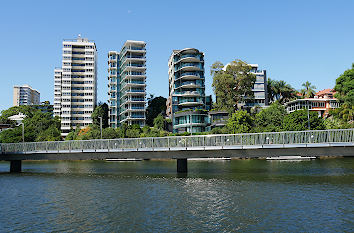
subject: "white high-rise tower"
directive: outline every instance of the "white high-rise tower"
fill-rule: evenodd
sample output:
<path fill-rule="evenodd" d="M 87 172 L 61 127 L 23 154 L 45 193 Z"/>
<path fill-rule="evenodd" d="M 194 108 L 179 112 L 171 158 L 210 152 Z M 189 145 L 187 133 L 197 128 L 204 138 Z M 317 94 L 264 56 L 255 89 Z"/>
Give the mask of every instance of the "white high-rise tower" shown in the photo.
<path fill-rule="evenodd" d="M 55 68 L 54 81 L 54 116 L 59 116 L 61 120 L 61 127 L 62 135 L 66 136 L 69 132 L 71 128 L 84 127 L 92 123 L 91 115 L 96 105 L 97 99 L 97 51 L 95 43 L 79 35 L 77 39 L 63 41 L 63 49 L 62 68 Z"/>

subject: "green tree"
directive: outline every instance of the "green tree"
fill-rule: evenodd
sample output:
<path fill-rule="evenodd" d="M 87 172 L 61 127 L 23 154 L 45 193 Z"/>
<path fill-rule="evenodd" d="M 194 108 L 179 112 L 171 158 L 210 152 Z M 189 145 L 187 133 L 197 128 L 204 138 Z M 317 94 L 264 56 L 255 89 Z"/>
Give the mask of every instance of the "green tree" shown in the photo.
<path fill-rule="evenodd" d="M 135 125 L 128 125 L 128 127 L 127 127 L 125 136 L 128 138 L 139 138 L 141 133 L 141 129 L 139 125 L 137 124 L 133 124 Z"/>
<path fill-rule="evenodd" d="M 60 141 L 61 139 L 61 132 L 58 128 L 54 126 L 51 126 L 45 130 L 40 132 L 36 139 L 38 141 Z"/>
<path fill-rule="evenodd" d="M 283 129 L 286 131 L 301 131 L 308 130 L 308 113 L 306 109 L 301 109 L 303 110 L 298 110 L 291 113 L 285 116 L 283 122 Z M 311 111 L 310 111 L 309 115 L 310 125 L 310 129 L 313 130 L 323 130 L 326 128 L 324 122 L 322 118 L 318 116 L 318 113 Z"/>
<path fill-rule="evenodd" d="M 229 132 L 229 133 L 233 134 L 238 133 L 246 133 L 251 131 L 253 124 L 253 118 L 246 112 L 248 111 L 240 110 L 234 113 L 233 112 L 231 116 L 228 120 L 226 126 Z"/>
<path fill-rule="evenodd" d="M 113 139 L 118 138 L 118 134 L 116 130 L 112 128 L 104 128 L 102 134 L 104 139 Z"/>
<path fill-rule="evenodd" d="M 15 143 L 22 142 L 22 128 L 20 127 L 15 127 L 17 128 L 9 129 L 5 130 L 0 133 L 0 142 L 3 143 Z"/>
<path fill-rule="evenodd" d="M 105 128 L 109 127 L 109 108 L 107 104 L 105 103 L 101 103 L 97 106 L 96 106 L 92 114 L 91 115 L 93 122 L 94 125 L 100 126 L 100 121 L 99 117 L 102 117 L 102 128 Z"/>
<path fill-rule="evenodd" d="M 35 109 L 31 106 L 27 105 L 22 105 L 24 106 L 17 106 L 11 107 L 8 109 L 1 111 L 0 122 L 0 124 L 10 124 L 13 126 L 17 125 L 16 124 L 16 122 L 13 122 L 7 118 L 14 115 L 18 115 L 20 112 L 27 116 L 29 118 L 31 118 L 35 112 L 40 111 Z"/>
<path fill-rule="evenodd" d="M 6 130 L 0 133 L 0 138 L 1 142 L 14 142 L 14 143 L 22 141 L 22 125 L 16 126 L 15 122 L 8 121 L 8 117 L 19 113 L 20 112 L 24 113 L 26 116 L 22 122 L 24 125 L 24 138 L 26 142 L 32 142 L 45 140 L 46 141 L 61 140 L 60 131 L 60 121 L 58 117 L 53 118 L 51 113 L 45 113 L 39 110 L 35 109 L 30 106 L 20 106 L 16 107 L 12 107 L 6 110 L 2 111 L 2 115 L 0 117 L 2 122 L 10 123 L 15 129 Z"/>
<path fill-rule="evenodd" d="M 287 114 L 285 107 L 277 102 L 276 102 L 272 104 L 267 108 L 263 109 L 255 116 L 255 121 L 256 131 L 259 132 L 277 132 L 282 130 L 282 123 L 284 118 Z"/>
<path fill-rule="evenodd" d="M 245 62 L 240 60 L 236 60 L 227 65 L 225 69 L 223 64 L 219 62 L 215 62 L 211 67 L 211 74 L 213 77 L 213 85 L 212 83 L 213 90 L 216 96 L 215 108 L 219 110 L 225 110 L 231 113 L 239 109 L 238 105 L 239 103 L 251 101 L 255 98 L 252 90 L 254 83 L 257 77 L 249 71 L 253 68 Z"/>
<path fill-rule="evenodd" d="M 317 88 L 308 81 L 307 81 L 301 85 L 305 88 L 301 90 L 301 94 L 306 98 L 310 98 L 314 97 L 315 93 L 315 89 Z"/>
<path fill-rule="evenodd" d="M 336 92 L 335 97 L 340 101 L 341 105 L 341 107 L 335 111 L 334 110 L 335 115 L 347 123 L 352 124 L 354 124 L 354 64 L 353 62 L 352 67 L 352 68 L 347 70 L 341 75 L 336 79 L 336 84 L 334 89 Z"/>
<path fill-rule="evenodd" d="M 148 105 L 146 109 L 146 124 L 152 127 L 154 124 L 154 119 L 160 114 L 164 115 L 166 111 L 166 103 L 167 99 L 161 96 L 157 97 L 154 98 L 152 94 L 149 100 L 148 98 Z"/>
<path fill-rule="evenodd" d="M 270 103 L 277 101 L 281 103 L 282 104 L 291 100 L 292 99 L 296 98 L 295 95 L 296 92 L 294 88 L 291 87 L 291 85 L 282 80 L 278 81 L 279 80 L 273 80 L 269 78 L 267 83 L 268 97 Z"/>
<path fill-rule="evenodd" d="M 163 130 L 164 128 L 165 123 L 164 118 L 162 115 L 163 114 L 159 114 L 154 120 L 154 126 L 156 129 Z"/>

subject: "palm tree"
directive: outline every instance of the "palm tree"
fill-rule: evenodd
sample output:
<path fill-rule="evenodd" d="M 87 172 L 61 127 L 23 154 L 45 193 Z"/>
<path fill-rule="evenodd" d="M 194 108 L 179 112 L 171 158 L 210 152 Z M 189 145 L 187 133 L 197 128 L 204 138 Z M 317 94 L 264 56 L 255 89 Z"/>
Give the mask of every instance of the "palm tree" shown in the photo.
<path fill-rule="evenodd" d="M 312 98 L 315 94 L 315 89 L 317 88 L 308 81 L 307 81 L 301 85 L 305 88 L 301 90 L 302 95 L 306 98 Z"/>
<path fill-rule="evenodd" d="M 295 89 L 291 87 L 292 86 L 286 83 L 286 82 L 282 80 L 278 81 L 279 80 L 273 80 L 269 79 L 268 82 L 268 94 L 270 102 L 278 101 L 282 104 L 294 98 L 295 94 Z"/>

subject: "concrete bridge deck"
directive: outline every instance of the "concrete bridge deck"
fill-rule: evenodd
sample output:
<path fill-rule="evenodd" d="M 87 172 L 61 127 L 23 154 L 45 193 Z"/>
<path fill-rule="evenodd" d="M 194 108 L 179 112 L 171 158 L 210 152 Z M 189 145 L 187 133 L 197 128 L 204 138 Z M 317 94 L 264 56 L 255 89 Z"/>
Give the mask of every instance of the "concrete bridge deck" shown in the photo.
<path fill-rule="evenodd" d="M 116 158 L 138 158 L 145 159 L 164 158 L 177 159 L 177 172 L 187 172 L 187 158 L 216 158 L 220 157 L 241 158 L 255 158 L 294 155 L 307 156 L 354 156 L 354 129 L 342 129 L 340 130 L 304 131 L 288 132 L 216 135 L 187 136 L 175 137 L 147 138 L 106 139 L 98 140 L 74 141 L 48 142 L 36 142 L 1 144 L 0 160 L 11 161 L 10 171 L 17 171 L 21 170 L 21 160 L 100 160 Z"/>

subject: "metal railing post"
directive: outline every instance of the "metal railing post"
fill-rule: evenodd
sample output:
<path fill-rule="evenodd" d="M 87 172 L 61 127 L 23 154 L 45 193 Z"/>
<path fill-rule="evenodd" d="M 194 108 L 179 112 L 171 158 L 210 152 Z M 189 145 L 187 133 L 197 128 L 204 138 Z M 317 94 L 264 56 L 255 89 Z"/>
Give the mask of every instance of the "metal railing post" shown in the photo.
<path fill-rule="evenodd" d="M 109 138 L 108 140 L 107 144 L 108 142 L 107 148 L 108 154 L 110 151 L 110 146 L 111 142 L 110 144 L 111 140 Z"/>
<path fill-rule="evenodd" d="M 151 138 L 152 142 L 152 151 L 154 151 L 154 138 Z"/>

